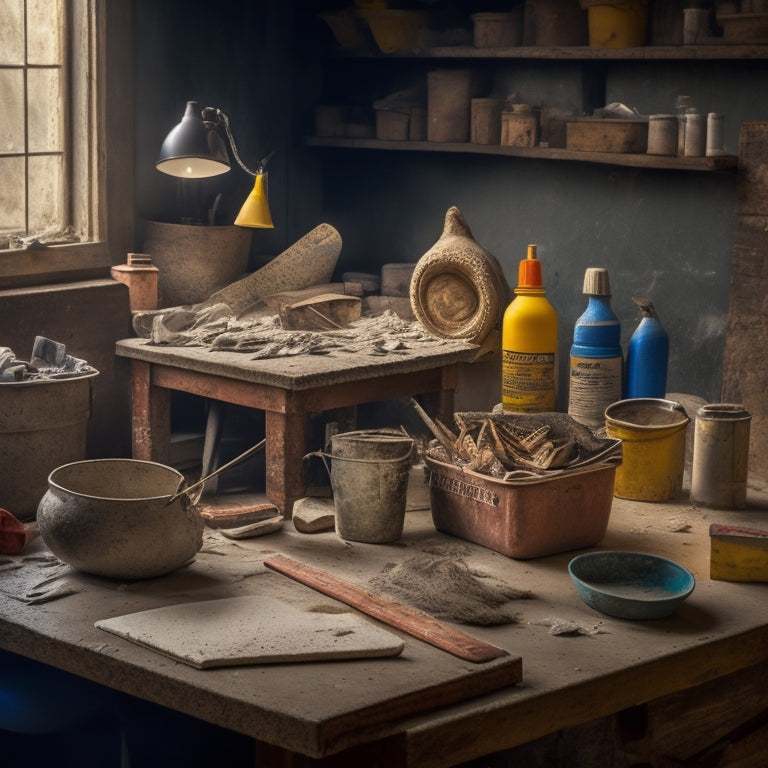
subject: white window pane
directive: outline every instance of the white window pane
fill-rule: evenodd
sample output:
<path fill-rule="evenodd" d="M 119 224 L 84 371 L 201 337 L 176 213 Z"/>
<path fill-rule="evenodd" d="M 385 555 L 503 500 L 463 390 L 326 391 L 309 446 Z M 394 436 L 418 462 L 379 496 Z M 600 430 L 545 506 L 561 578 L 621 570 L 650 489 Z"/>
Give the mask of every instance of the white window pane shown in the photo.
<path fill-rule="evenodd" d="M 0 69 L 0 114 L 4 115 L 0 123 L 0 154 L 23 153 L 25 149 L 24 140 L 24 106 L 23 91 L 24 83 L 22 70 L 10 69 Z"/>
<path fill-rule="evenodd" d="M 23 0 L 0 0 L 0 64 L 11 65 L 24 65 L 23 9 Z"/>
<path fill-rule="evenodd" d="M 4 181 L 0 186 L 0 233 L 21 232 L 25 231 L 25 170 L 24 159 L 20 157 L 0 157 L 0 178 Z"/>
<path fill-rule="evenodd" d="M 64 228 L 63 183 L 63 159 L 58 156 L 31 156 L 28 161 L 29 165 L 29 193 L 28 197 L 29 219 L 29 231 L 37 233 L 49 231 L 59 231 Z"/>
<path fill-rule="evenodd" d="M 27 0 L 27 63 L 37 65 L 55 65 L 61 63 L 62 53 L 60 26 L 60 21 L 62 17 L 62 0 Z"/>
<path fill-rule="evenodd" d="M 48 152 L 61 151 L 63 138 L 61 113 L 60 80 L 60 69 L 30 69 L 27 74 L 28 96 L 28 151 L 33 152 Z"/>

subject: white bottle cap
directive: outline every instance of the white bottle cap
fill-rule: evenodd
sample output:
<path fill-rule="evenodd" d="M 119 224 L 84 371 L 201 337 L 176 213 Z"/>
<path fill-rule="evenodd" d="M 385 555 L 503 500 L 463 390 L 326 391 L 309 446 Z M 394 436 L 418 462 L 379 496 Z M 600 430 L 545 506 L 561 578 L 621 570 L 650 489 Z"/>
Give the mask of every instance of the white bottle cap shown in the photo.
<path fill-rule="evenodd" d="M 583 293 L 587 295 L 600 296 L 611 296 L 608 270 L 604 268 L 586 268 L 584 279 L 583 288 Z"/>

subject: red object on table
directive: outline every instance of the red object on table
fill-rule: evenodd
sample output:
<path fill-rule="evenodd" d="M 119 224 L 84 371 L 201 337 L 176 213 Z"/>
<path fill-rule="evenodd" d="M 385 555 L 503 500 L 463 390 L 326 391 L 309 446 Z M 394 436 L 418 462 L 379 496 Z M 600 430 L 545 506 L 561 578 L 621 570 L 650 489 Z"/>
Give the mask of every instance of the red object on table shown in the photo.
<path fill-rule="evenodd" d="M 0 553 L 5 554 L 17 554 L 21 553 L 26 545 L 28 538 L 28 533 L 26 527 L 11 513 L 4 509 L 0 508 Z"/>

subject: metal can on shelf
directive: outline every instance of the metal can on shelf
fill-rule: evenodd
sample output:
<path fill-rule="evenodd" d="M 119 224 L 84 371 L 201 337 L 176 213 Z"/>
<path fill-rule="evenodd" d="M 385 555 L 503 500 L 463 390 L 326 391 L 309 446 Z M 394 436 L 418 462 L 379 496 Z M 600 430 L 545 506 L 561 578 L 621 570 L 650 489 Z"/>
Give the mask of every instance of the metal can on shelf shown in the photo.
<path fill-rule="evenodd" d="M 667 114 L 656 114 L 649 117 L 647 148 L 647 154 L 656 155 L 665 155 L 673 156 L 677 154 L 678 144 L 678 120 L 675 115 Z"/>

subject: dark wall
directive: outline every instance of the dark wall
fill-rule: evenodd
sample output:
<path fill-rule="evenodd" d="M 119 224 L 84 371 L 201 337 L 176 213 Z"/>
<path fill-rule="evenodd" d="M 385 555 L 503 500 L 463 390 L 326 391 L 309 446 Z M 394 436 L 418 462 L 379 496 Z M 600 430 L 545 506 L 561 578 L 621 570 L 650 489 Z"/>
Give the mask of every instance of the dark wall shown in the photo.
<path fill-rule="evenodd" d="M 175 222 L 194 213 L 206 214 L 219 192 L 222 196 L 216 215 L 216 224 L 231 224 L 253 185 L 253 179 L 232 160 L 232 170 L 225 175 L 199 181 L 181 181 L 155 170 L 155 162 L 164 137 L 181 120 L 187 100 L 199 101 L 200 107 L 219 107 L 229 118 L 237 149 L 245 165 L 254 171 L 260 159 L 274 150 L 275 154 L 268 164 L 270 208 L 276 229 L 254 231 L 253 255 L 277 253 L 293 241 L 293 220 L 298 218 L 298 228 L 303 224 L 291 200 L 288 179 L 292 164 L 293 74 L 293 31 L 291 3 L 274 0 L 251 2 L 224 0 L 220 2 L 135 0 L 134 13 L 136 136 L 136 204 L 139 220 L 137 248 L 141 247 L 141 219 Z"/>
<path fill-rule="evenodd" d="M 252 162 L 273 147 L 278 151 L 270 165 L 270 200 L 277 229 L 256 232 L 254 250 L 262 254 L 276 253 L 323 220 L 339 228 L 344 244 L 338 270 L 376 271 L 389 262 L 415 262 L 439 237 L 447 208 L 458 205 L 478 241 L 497 256 L 512 287 L 527 243 L 537 243 L 550 299 L 560 317 L 561 402 L 565 392 L 565 369 L 573 324 L 586 305 L 581 289 L 585 267 L 602 265 L 610 271 L 614 308 L 621 319 L 625 343 L 640 318 L 630 296 L 649 295 L 672 339 L 668 389 L 719 400 L 734 231 L 735 174 L 624 168 L 605 165 L 454 154 L 307 148 L 301 138 L 313 130 L 314 105 L 345 90 L 355 97 L 366 88 L 373 98 L 407 82 L 421 63 L 342 61 L 325 66 L 322 55 L 329 51 L 328 31 L 306 10 L 310 3 L 289 4 L 275 0 L 220 3 L 212 20 L 209 3 L 136 0 L 136 13 L 137 195 L 140 216 L 154 217 L 173 196 L 172 185 L 154 170 L 154 157 L 167 130 L 178 120 L 189 98 L 223 107 L 230 115 L 243 158 Z M 724 113 L 726 149 L 736 154 L 740 122 L 768 118 L 768 65 L 764 62 L 638 62 L 608 62 L 604 72 L 606 101 L 621 101 L 645 113 L 672 112 L 677 94 L 690 94 L 700 110 Z M 496 88 L 534 94 L 537 89 L 579 102 L 584 84 L 580 62 L 533 63 L 496 62 L 490 74 Z M 247 194 L 251 178 L 234 169 L 226 179 L 229 211 Z"/>

